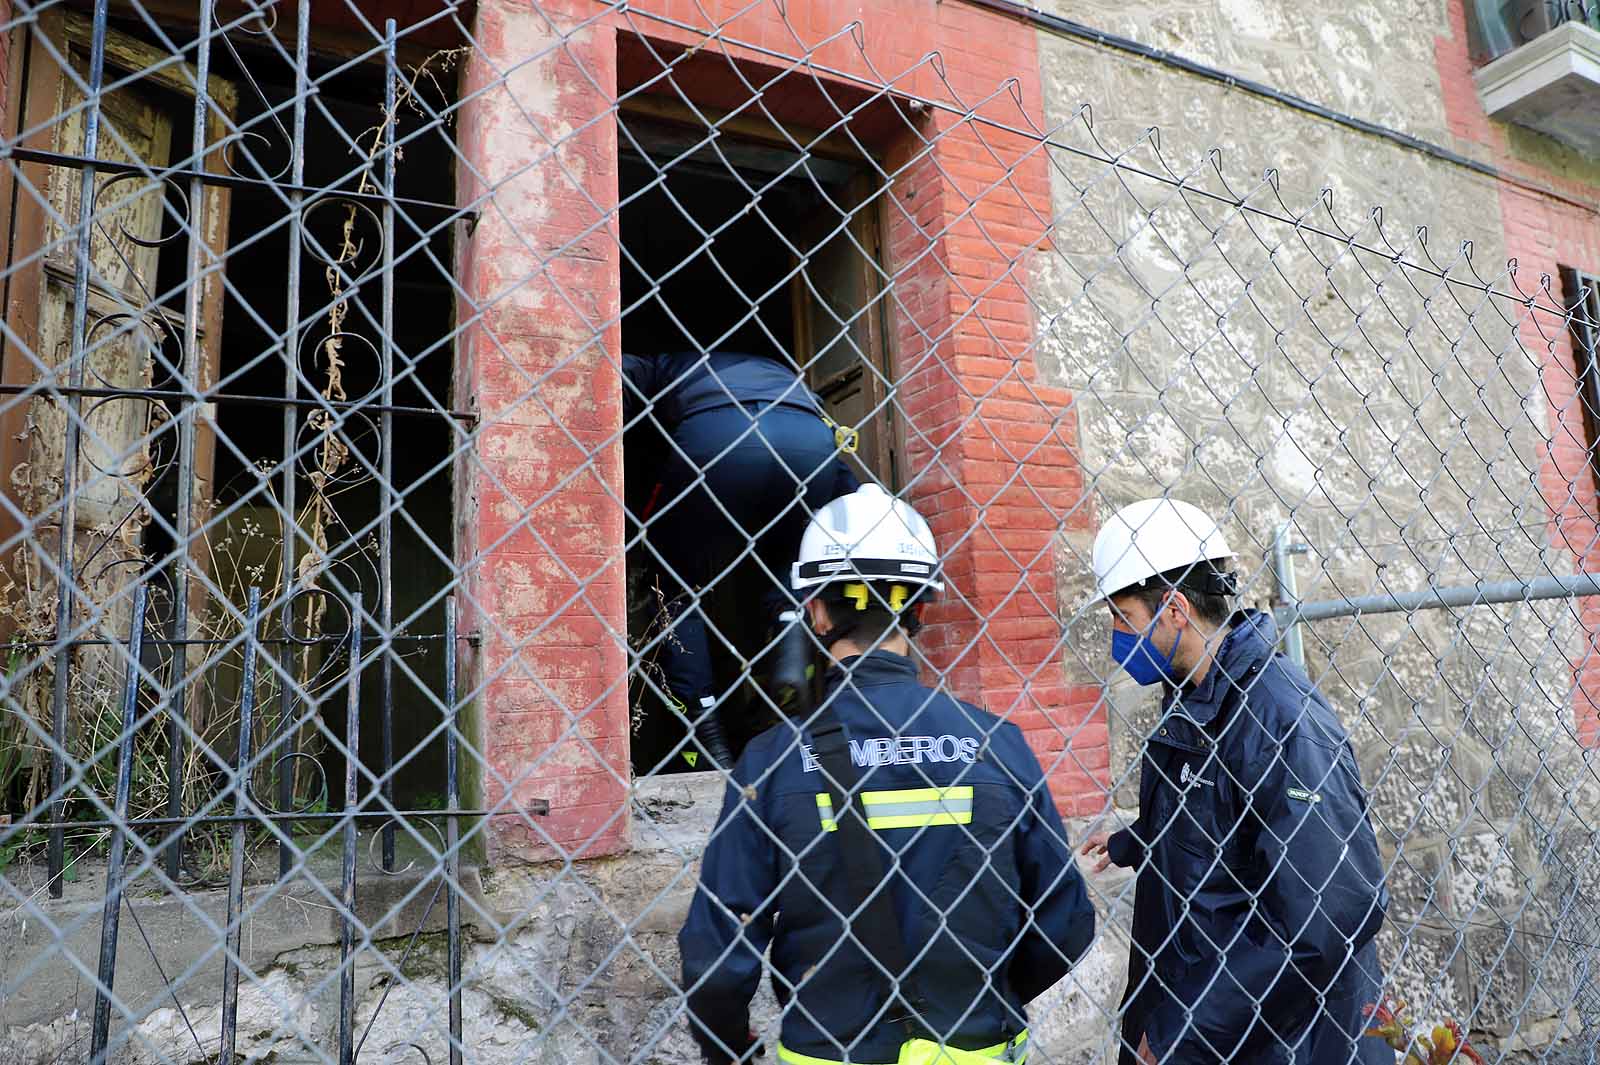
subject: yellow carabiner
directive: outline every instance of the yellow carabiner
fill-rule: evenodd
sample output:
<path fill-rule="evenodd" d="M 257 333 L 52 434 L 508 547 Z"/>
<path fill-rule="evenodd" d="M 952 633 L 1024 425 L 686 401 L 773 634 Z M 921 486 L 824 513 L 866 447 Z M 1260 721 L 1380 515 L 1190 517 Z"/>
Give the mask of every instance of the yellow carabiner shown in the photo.
<path fill-rule="evenodd" d="M 821 419 L 827 427 L 833 431 L 836 447 L 844 454 L 856 454 L 859 446 L 859 430 L 853 427 L 841 425 L 825 414 L 820 414 Z"/>

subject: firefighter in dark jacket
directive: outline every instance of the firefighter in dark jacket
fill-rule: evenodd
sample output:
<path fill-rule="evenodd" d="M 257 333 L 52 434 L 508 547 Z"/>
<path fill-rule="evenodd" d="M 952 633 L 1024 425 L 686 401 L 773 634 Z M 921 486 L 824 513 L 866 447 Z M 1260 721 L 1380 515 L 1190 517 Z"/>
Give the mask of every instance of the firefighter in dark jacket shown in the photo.
<path fill-rule="evenodd" d="M 1277 633 L 1270 616 L 1256 611 L 1229 613 L 1228 600 L 1236 591 L 1230 551 L 1214 521 L 1187 502 L 1152 498 L 1121 509 L 1105 524 L 1092 550 L 1099 595 L 1112 609 L 1112 656 L 1138 683 L 1166 685 L 1162 714 L 1146 744 L 1141 768 L 1139 817 L 1127 830 L 1091 837 L 1083 852 L 1137 871 L 1129 977 L 1123 1005 L 1122 1062 L 1208 1063 L 1221 1061 L 1303 1065 L 1393 1064 L 1394 1052 L 1364 1033 L 1363 1006 L 1378 1001 L 1381 977 L 1374 940 L 1388 906 L 1383 870 L 1355 757 L 1342 723 L 1302 670 L 1276 651 Z"/>
<path fill-rule="evenodd" d="M 825 417 L 821 402 L 789 365 L 760 355 L 691 352 L 647 357 L 624 355 L 625 413 L 630 422 L 647 412 L 670 438 L 647 513 L 640 515 L 649 542 L 663 563 L 670 631 L 662 640 L 666 685 L 681 712 L 694 723 L 696 741 L 718 768 L 728 769 L 733 761 L 720 719 L 706 620 L 699 602 L 702 591 L 737 564 L 751 547 L 774 579 L 756 625 L 779 642 L 773 688 L 803 691 L 805 676 L 793 674 L 810 659 L 810 641 L 782 584 L 811 512 L 832 498 L 853 490 L 859 482 L 839 453 L 850 441 Z"/>
<path fill-rule="evenodd" d="M 691 1030 L 708 1062 L 745 1061 L 758 1052 L 747 1009 L 770 956 L 770 980 L 784 1011 L 777 1059 L 785 1065 L 1021 1061 L 1026 1052 L 1026 1003 L 1061 979 L 1092 942 L 1095 916 L 1037 760 L 1017 727 L 919 682 L 910 642 L 927 595 L 942 588 L 935 545 L 927 524 L 909 505 L 869 484 L 821 509 L 808 529 L 793 574 L 812 627 L 832 658 L 825 701 L 811 720 L 783 722 L 751 742 L 735 768 L 680 941 Z M 824 731 L 841 725 L 859 787 L 850 803 L 866 816 L 865 842 L 881 845 L 894 930 L 910 972 L 897 971 L 859 944 L 869 933 L 852 897 L 849 864 L 862 856 L 843 851 L 820 761 Z M 839 914 L 857 915 L 847 930 Z"/>

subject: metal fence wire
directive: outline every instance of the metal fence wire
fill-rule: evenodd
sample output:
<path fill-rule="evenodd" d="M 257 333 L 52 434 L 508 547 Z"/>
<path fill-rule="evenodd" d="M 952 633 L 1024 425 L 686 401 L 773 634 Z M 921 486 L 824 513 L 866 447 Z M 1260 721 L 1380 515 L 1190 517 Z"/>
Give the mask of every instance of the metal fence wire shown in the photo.
<path fill-rule="evenodd" d="M 5 34 L 0 492 L 0 1062 L 681 1062 L 699 1059 L 690 1017 L 739 965 L 758 978 L 745 1053 L 859 1061 L 888 1028 L 973 1051 L 985 1009 L 1042 980 L 1029 1010 L 994 1022 L 1034 1063 L 1130 1061 L 1142 1034 L 1163 1060 L 1306 1060 L 1307 1015 L 1340 1029 L 1315 1062 L 1392 1060 L 1358 1015 L 1399 1016 L 1452 1061 L 1452 1021 L 1483 1061 L 1596 1061 L 1600 1042 L 1596 502 L 1600 281 L 1580 270 L 1530 277 L 1471 208 L 1497 195 L 1485 168 L 1438 156 L 1435 186 L 1386 212 L 1349 204 L 1322 157 L 1279 160 L 1235 130 L 1227 154 L 1156 123 L 1157 95 L 1082 103 L 991 53 L 928 50 L 824 6 L 572 3 L 0 2 Z M 1304 677 L 1288 719 L 1260 719 L 1256 672 L 1229 674 L 1228 723 L 1194 721 L 1195 686 L 1167 706 L 1115 665 L 1091 547 L 1118 509 L 1141 499 L 1184 500 L 1217 521 L 1239 582 L 1231 625 L 1278 649 L 1271 677 Z M 929 521 L 944 577 L 908 645 L 924 701 L 895 718 L 853 673 L 837 685 L 791 570 L 807 520 L 857 483 L 881 485 Z M 1305 781 L 1226 758 L 1229 733 L 1266 745 L 1316 727 L 1331 761 Z M 912 1013 L 903 1027 L 860 961 L 889 923 L 916 969 L 965 972 L 957 991 L 875 960 Z M 937 17 L 1004 37 L 1066 25 L 1031 9 L 950 0 Z M 890 922 L 824 859 L 878 838 Z M 1097 868 L 1084 843 L 1126 825 L 1144 842 L 1129 867 Z M 918 720 L 947 706 L 938 691 L 981 707 L 971 742 Z M 773 814 L 785 772 L 809 782 L 810 821 Z M 842 763 L 817 738 L 848 703 L 857 714 Z M 1025 846 L 1055 861 L 1037 893 L 1012 869 Z M 1362 989 L 1341 1006 L 1312 985 L 1330 966 Z M 1081 875 L 1093 912 L 1048 924 Z M 1085 55 L 1047 50 L 1041 61 L 1065 81 Z M 748 909 L 716 890 L 731 878 L 760 886 Z M 788 407 L 735 402 L 779 381 Z M 1371 841 L 1358 901 L 1337 897 Z M 917 878 L 935 852 L 961 877 Z M 795 945 L 806 913 L 832 933 Z M 1223 998 L 1243 1021 L 1205 1027 Z"/>

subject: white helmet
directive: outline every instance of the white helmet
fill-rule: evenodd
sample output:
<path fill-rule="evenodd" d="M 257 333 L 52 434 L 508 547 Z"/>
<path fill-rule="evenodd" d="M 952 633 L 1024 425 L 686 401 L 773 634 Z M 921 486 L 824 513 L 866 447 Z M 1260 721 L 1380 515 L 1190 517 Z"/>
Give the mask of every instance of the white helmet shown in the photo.
<path fill-rule="evenodd" d="M 798 559 L 793 563 L 791 583 L 795 591 L 843 581 L 891 581 L 937 591 L 943 590 L 936 544 L 930 527 L 911 505 L 885 492 L 878 484 L 868 482 L 850 494 L 832 500 L 815 514 L 802 537 Z"/>
<path fill-rule="evenodd" d="M 1092 564 L 1097 586 L 1096 602 L 1106 599 L 1158 575 L 1189 567 L 1199 562 L 1228 560 L 1234 557 L 1216 522 L 1200 509 L 1186 502 L 1162 497 L 1139 501 L 1121 508 L 1108 519 L 1093 542 Z"/>

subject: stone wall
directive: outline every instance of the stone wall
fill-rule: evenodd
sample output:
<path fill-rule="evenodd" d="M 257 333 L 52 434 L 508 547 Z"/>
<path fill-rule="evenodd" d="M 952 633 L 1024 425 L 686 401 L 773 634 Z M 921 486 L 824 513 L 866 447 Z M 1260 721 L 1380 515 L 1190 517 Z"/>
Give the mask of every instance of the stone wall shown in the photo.
<path fill-rule="evenodd" d="M 1517 290 L 1538 293 L 1537 278 L 1509 275 L 1497 182 L 1465 168 L 1158 65 L 1047 36 L 1040 46 L 1046 109 L 1053 126 L 1056 232 L 1031 267 L 1044 377 L 1074 394 L 1084 457 L 1102 515 L 1131 500 L 1167 492 L 1222 515 L 1254 605 L 1273 599 L 1267 558 L 1275 528 L 1286 521 L 1310 551 L 1295 562 L 1303 599 L 1315 600 L 1573 572 L 1573 553 L 1551 545 L 1547 452 L 1570 399 L 1570 363 L 1552 358 Z M 1356 742 L 1390 868 L 1394 901 L 1382 951 L 1400 992 L 1511 1042 L 1526 1038 L 1563 989 L 1564 963 L 1545 947 L 1556 911 L 1541 901 L 1550 831 L 1593 801 L 1573 716 L 1574 676 L 1589 648 L 1575 603 L 1365 616 L 1306 627 L 1307 668 L 1339 711 Z M 1449 28 L 1445 11 L 1384 4 L 1310 13 L 1227 0 L 1130 15 L 1100 4 L 1071 16 L 1161 46 L 1182 35 L 1182 52 L 1421 136 L 1446 137 L 1431 54 L 1433 35 Z M 1116 802 L 1132 806 L 1139 747 L 1156 706 L 1109 665 L 1103 618 L 1080 612 L 1089 595 L 1087 537 L 1063 536 L 1059 553 L 1059 597 L 1069 624 L 1069 668 L 1097 667 L 1108 680 Z"/>

